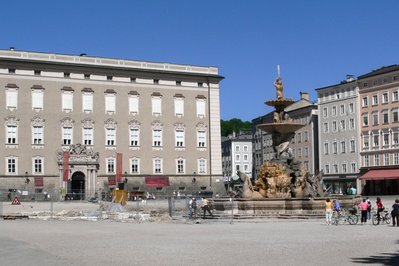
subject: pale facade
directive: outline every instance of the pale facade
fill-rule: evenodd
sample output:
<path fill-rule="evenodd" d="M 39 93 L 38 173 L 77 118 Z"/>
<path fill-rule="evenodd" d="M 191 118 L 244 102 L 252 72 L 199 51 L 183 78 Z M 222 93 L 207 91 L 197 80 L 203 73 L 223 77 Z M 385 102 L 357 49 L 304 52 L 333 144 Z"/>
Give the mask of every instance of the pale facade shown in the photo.
<path fill-rule="evenodd" d="M 194 176 L 199 189 L 212 190 L 220 194 L 223 187 L 221 158 L 219 84 L 222 79 L 217 68 L 94 57 L 16 51 L 0 50 L 0 84 L 3 102 L 0 114 L 4 126 L 0 133 L 4 143 L 0 148 L 4 158 L 0 165 L 0 188 L 4 190 L 13 189 L 24 189 L 40 191 L 61 191 L 66 194 L 74 190 L 84 194 L 86 198 L 109 188 L 108 178 L 116 175 L 117 168 L 116 153 L 122 153 L 122 174 L 129 190 L 148 190 L 167 195 L 174 190 L 187 190 Z M 63 151 L 70 152 L 70 174 L 68 182 L 63 181 Z M 169 186 L 146 186 L 146 178 L 153 176 L 168 179 Z M 41 176 L 43 184 L 31 182 L 26 185 L 25 180 Z"/>
<path fill-rule="evenodd" d="M 333 194 L 345 194 L 350 187 L 357 188 L 360 193 L 358 180 L 360 163 L 359 158 L 359 136 L 358 103 L 358 88 L 356 80 L 349 76 L 347 79 L 339 84 L 329 86 L 317 89 L 318 104 L 319 144 L 319 148 L 320 168 L 324 173 L 323 181 L 328 191 Z"/>

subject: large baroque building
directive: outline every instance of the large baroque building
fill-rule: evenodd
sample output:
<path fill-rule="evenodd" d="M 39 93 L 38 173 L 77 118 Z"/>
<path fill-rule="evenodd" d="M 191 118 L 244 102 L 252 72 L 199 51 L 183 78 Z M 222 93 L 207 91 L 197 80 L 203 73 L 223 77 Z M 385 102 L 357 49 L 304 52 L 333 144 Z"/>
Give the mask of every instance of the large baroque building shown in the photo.
<path fill-rule="evenodd" d="M 348 76 L 347 79 L 337 84 L 317 89 L 318 106 L 319 116 L 318 122 L 319 126 L 319 148 L 320 167 L 324 174 L 323 181 L 327 188 L 328 192 L 335 194 L 343 194 L 351 187 L 360 189 L 360 183 L 358 182 L 360 161 L 359 158 L 359 141 L 358 96 L 358 89 L 357 82 L 352 76 Z"/>
<path fill-rule="evenodd" d="M 166 195 L 175 190 L 186 191 L 195 179 L 199 189 L 216 191 L 223 188 L 221 155 L 219 85 L 222 79 L 216 67 L 208 67 L 93 57 L 85 55 L 69 55 L 6 50 L 0 50 L 0 82 L 2 102 L 0 116 L 4 126 L 0 133 L 3 143 L 0 148 L 3 159 L 0 163 L 0 190 L 24 190 L 39 194 L 45 191 L 55 194 L 77 192 L 88 198 L 98 192 L 115 188 L 115 177 L 121 178 L 127 185 L 128 190 L 150 190 Z"/>
<path fill-rule="evenodd" d="M 358 77 L 359 96 L 360 110 L 359 114 L 361 118 L 360 128 L 361 138 L 361 149 L 360 153 L 361 163 L 361 171 L 362 175 L 360 178 L 363 182 L 365 194 L 399 194 L 399 65 L 392 65 L 375 70 Z"/>

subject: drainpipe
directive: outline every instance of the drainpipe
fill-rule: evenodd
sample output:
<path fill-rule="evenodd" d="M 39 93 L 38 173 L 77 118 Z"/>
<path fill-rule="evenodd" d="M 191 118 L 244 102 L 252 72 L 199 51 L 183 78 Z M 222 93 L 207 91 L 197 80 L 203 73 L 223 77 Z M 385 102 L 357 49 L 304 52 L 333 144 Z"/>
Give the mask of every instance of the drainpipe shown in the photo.
<path fill-rule="evenodd" d="M 209 150 L 209 171 L 210 169 L 209 184 L 210 190 L 212 190 L 212 161 L 211 142 L 211 118 L 210 113 L 211 115 L 210 108 L 210 84 L 209 77 L 207 78 L 208 94 L 208 123 L 209 127 L 208 131 L 209 145 L 208 152 Z"/>

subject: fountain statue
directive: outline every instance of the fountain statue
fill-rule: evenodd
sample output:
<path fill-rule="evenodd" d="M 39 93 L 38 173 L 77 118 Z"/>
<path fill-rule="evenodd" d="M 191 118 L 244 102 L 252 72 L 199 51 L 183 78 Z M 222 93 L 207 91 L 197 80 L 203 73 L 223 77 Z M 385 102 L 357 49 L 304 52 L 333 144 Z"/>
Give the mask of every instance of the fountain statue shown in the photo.
<path fill-rule="evenodd" d="M 294 103 L 294 99 L 288 99 L 284 97 L 282 79 L 280 75 L 278 66 L 278 76 L 274 83 L 276 90 L 276 99 L 264 102 L 267 105 L 272 106 L 276 109 L 273 114 L 273 122 L 258 125 L 257 128 L 272 134 L 273 145 L 275 152 L 275 158 L 266 162 L 261 166 L 258 177 L 253 185 L 248 176 L 240 176 L 244 182 L 242 196 L 245 198 L 281 198 L 317 196 L 321 196 L 322 192 L 320 183 L 321 177 L 313 177 L 307 173 L 301 163 L 295 159 L 289 144 L 295 135 L 295 132 L 305 126 L 305 125 L 293 121 L 285 111 L 285 108 Z"/>

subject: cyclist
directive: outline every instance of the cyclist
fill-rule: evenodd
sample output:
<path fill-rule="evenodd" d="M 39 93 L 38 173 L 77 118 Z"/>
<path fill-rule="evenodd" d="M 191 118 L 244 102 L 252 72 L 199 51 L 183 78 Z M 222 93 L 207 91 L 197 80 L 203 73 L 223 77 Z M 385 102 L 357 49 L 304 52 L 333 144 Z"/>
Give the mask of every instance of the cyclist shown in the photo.
<path fill-rule="evenodd" d="M 377 226 L 380 222 L 381 216 L 380 214 L 383 210 L 384 212 L 384 205 L 380 197 L 377 197 L 376 201 L 377 211 L 377 219 L 378 221 Z"/>
<path fill-rule="evenodd" d="M 341 211 L 341 207 L 340 202 L 336 199 L 334 199 L 333 202 L 333 207 L 334 211 L 336 211 L 338 213 L 342 212 Z"/>

